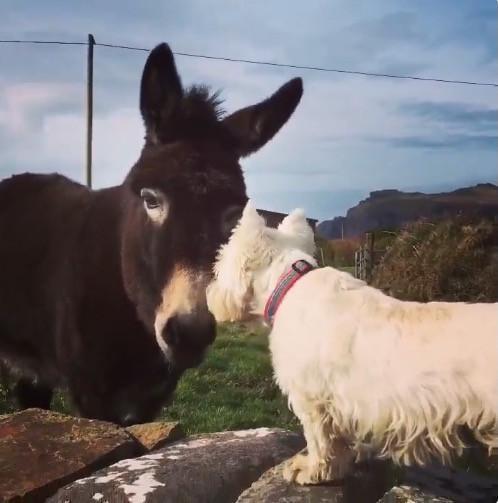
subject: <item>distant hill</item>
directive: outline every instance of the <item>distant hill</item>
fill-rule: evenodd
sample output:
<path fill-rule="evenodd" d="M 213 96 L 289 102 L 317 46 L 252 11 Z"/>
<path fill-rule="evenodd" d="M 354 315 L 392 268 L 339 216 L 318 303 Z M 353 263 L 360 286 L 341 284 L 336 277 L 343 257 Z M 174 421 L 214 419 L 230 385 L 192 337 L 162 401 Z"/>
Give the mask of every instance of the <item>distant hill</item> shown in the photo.
<path fill-rule="evenodd" d="M 365 232 L 378 229 L 395 229 L 421 218 L 431 219 L 435 220 L 459 214 L 498 217 L 498 186 L 490 183 L 485 183 L 471 187 L 458 189 L 451 192 L 432 194 L 427 194 L 419 192 L 404 192 L 397 190 L 382 190 L 371 192 L 367 198 L 348 210 L 346 216 L 323 221 L 317 225 L 317 233 L 324 238 L 331 239 L 340 238 L 343 230 L 345 238 L 360 236 Z"/>

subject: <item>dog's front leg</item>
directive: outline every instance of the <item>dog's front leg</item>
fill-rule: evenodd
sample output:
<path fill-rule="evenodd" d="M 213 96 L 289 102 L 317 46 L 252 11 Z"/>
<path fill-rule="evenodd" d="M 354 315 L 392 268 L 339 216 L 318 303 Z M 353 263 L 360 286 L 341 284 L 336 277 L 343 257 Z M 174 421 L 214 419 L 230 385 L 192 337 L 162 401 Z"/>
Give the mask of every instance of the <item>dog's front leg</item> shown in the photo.
<path fill-rule="evenodd" d="M 289 460 L 283 469 L 283 475 L 286 480 L 300 484 L 317 484 L 323 482 L 343 479 L 351 470 L 353 465 L 355 456 L 345 441 L 341 438 L 333 435 L 330 428 L 331 420 L 323 408 L 314 408 L 310 410 L 306 410 L 305 406 L 297 406 L 293 404 L 294 411 L 302 423 L 307 445 L 308 455 L 300 453 Z"/>

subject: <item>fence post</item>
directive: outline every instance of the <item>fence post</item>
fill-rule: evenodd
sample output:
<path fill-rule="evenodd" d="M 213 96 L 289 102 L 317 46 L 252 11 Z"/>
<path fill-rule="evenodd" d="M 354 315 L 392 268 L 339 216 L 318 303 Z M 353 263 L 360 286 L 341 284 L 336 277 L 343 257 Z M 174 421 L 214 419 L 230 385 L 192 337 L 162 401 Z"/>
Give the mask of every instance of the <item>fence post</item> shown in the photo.
<path fill-rule="evenodd" d="M 92 34 L 88 34 L 87 69 L 87 115 L 86 142 L 86 184 L 90 189 L 92 186 L 92 143 L 93 121 L 93 57 L 95 40 Z"/>
<path fill-rule="evenodd" d="M 361 249 L 360 262 L 360 279 L 364 281 L 365 280 L 366 272 L 367 260 L 366 253 L 366 249 L 365 245 L 362 245 Z"/>
<path fill-rule="evenodd" d="M 326 266 L 325 262 L 324 255 L 322 247 L 319 247 L 321 256 L 322 264 L 323 268 L 324 267 Z"/>
<path fill-rule="evenodd" d="M 365 254 L 366 263 L 365 266 L 365 276 L 364 280 L 368 283 L 370 283 L 372 277 L 374 254 L 374 233 L 373 232 L 369 233 L 366 233 Z"/>

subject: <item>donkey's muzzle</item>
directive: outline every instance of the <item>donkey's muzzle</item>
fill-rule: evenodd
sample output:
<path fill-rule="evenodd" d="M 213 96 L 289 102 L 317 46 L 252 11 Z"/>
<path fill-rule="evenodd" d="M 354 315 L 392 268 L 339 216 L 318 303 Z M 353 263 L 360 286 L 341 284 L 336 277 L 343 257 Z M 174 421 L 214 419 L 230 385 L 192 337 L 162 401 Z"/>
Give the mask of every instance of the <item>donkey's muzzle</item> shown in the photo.
<path fill-rule="evenodd" d="M 172 353 L 173 359 L 173 363 L 183 367 L 187 367 L 194 366 L 199 364 L 206 348 L 215 340 L 216 334 L 216 321 L 212 314 L 207 309 L 200 312 L 196 312 L 188 314 L 180 314 L 172 316 L 167 322 L 163 330 L 162 336 Z"/>

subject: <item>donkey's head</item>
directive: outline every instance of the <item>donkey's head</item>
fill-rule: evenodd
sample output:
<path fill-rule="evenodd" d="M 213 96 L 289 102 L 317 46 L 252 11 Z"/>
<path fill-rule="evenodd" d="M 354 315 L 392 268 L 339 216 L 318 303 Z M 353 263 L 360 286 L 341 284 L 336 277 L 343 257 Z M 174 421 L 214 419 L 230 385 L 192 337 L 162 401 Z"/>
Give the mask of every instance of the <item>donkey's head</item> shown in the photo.
<path fill-rule="evenodd" d="M 144 69 L 141 85 L 140 107 L 145 125 L 146 139 L 140 158 L 124 182 L 129 191 L 123 246 L 123 259 L 125 282 L 128 294 L 134 302 L 141 319 L 154 334 L 159 345 L 172 365 L 182 368 L 198 364 L 205 349 L 214 339 L 216 330 L 214 319 L 207 307 L 205 289 L 211 278 L 211 272 L 217 249 L 227 240 L 247 201 L 245 185 L 239 159 L 258 150 L 272 138 L 292 114 L 302 95 L 301 79 L 292 79 L 266 100 L 222 118 L 217 95 L 210 95 L 205 87 L 183 88 L 175 66 L 173 54 L 167 44 L 161 44 L 150 53 Z"/>

